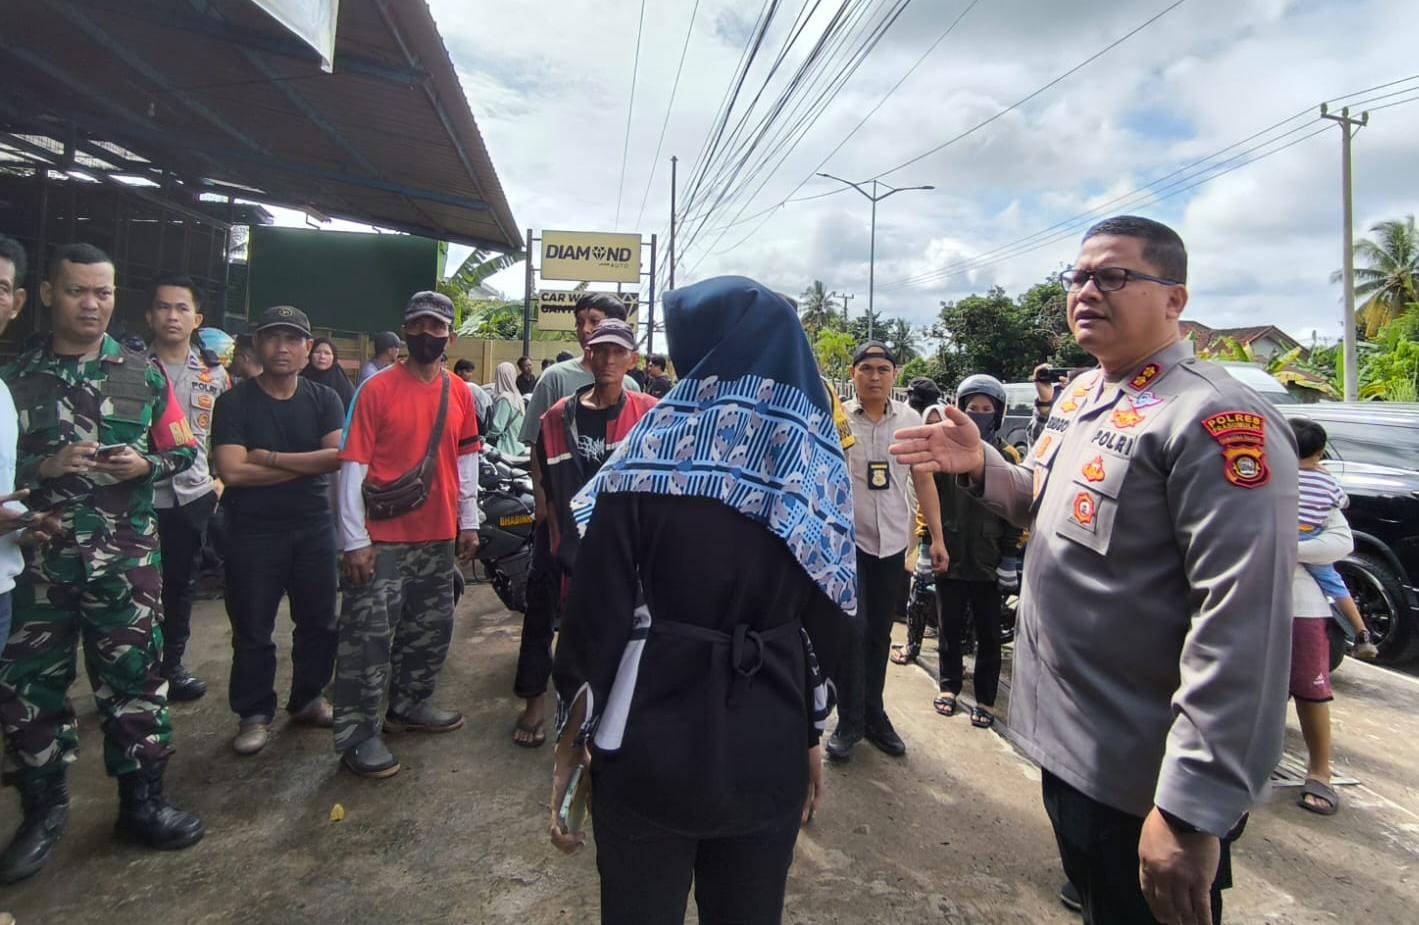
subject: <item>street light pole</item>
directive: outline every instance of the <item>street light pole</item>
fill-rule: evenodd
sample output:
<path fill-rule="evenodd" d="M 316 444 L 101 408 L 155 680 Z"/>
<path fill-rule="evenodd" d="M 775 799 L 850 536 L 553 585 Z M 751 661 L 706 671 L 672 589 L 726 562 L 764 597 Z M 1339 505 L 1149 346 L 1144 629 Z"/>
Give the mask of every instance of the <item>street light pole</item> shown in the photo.
<path fill-rule="evenodd" d="M 832 175 L 819 172 L 818 176 L 846 184 L 854 189 L 871 201 L 870 251 L 869 264 L 868 337 L 869 341 L 873 336 L 875 275 L 875 232 L 877 203 L 899 192 L 908 191 L 926 191 L 936 189 L 931 185 L 908 187 L 893 187 L 876 179 L 872 179 L 872 192 L 868 193 L 861 184 Z M 879 186 L 886 188 L 886 192 L 878 193 Z"/>

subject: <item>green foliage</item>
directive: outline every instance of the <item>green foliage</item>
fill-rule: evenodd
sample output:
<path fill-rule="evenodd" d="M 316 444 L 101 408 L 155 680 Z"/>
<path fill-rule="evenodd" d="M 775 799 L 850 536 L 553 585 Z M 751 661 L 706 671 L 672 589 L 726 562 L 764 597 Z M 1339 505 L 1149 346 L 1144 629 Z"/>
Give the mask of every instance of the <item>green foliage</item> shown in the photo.
<path fill-rule="evenodd" d="M 1360 398 L 1365 399 L 1378 399 L 1394 401 L 1415 401 L 1419 391 L 1419 304 L 1410 303 L 1403 314 L 1398 315 L 1380 330 L 1376 348 L 1366 356 L 1360 371 Z"/>
<path fill-rule="evenodd" d="M 813 342 L 813 349 L 823 375 L 831 379 L 838 380 L 847 379 L 850 368 L 851 359 L 857 343 L 849 332 L 827 328 L 819 331 Z"/>
<path fill-rule="evenodd" d="M 1355 269 L 1354 281 L 1356 298 L 1361 300 L 1357 308 L 1357 316 L 1367 338 L 1375 338 L 1383 328 L 1404 315 L 1408 305 L 1419 301 L 1419 235 L 1413 214 L 1404 219 L 1380 222 L 1370 228 L 1374 240 L 1360 238 L 1354 245 L 1354 255 L 1358 264 Z M 1333 283 L 1341 280 L 1342 272 L 1336 271 L 1331 278 Z"/>
<path fill-rule="evenodd" d="M 799 299 L 799 312 L 801 324 L 811 340 L 836 317 L 835 313 L 839 311 L 839 304 L 831 298 L 822 281 L 816 280 L 804 290 Z"/>
<path fill-rule="evenodd" d="M 983 295 L 972 295 L 952 303 L 944 303 L 934 332 L 944 343 L 934 360 L 932 377 L 948 388 L 971 373 L 989 373 L 1005 382 L 1026 381 L 1039 362 L 1060 366 L 1087 366 L 1093 363 L 1068 332 L 1065 295 L 1059 284 L 1049 281 L 1035 285 L 1013 300 L 999 286 Z"/>

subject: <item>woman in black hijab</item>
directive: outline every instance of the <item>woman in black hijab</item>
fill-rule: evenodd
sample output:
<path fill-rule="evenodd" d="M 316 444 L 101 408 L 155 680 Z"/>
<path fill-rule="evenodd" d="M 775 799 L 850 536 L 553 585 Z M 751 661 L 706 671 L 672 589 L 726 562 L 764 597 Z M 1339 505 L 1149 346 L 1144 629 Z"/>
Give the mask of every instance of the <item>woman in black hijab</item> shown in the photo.
<path fill-rule="evenodd" d="M 329 338 L 321 337 L 314 340 L 308 365 L 301 371 L 301 375 L 316 383 L 323 384 L 337 392 L 340 398 L 344 409 L 348 411 L 354 392 L 353 384 L 339 365 L 338 353 L 334 344 Z"/>

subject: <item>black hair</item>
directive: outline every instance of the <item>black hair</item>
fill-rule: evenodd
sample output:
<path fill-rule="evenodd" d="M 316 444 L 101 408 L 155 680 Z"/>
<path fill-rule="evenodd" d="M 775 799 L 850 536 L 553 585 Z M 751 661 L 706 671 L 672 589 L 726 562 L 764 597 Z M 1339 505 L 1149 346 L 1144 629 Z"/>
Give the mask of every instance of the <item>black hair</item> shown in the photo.
<path fill-rule="evenodd" d="M 255 336 L 247 332 L 239 335 L 235 338 L 233 356 L 241 353 L 245 353 L 253 357 L 259 358 L 255 345 Z"/>
<path fill-rule="evenodd" d="M 103 251 L 97 247 L 87 243 L 77 242 L 59 246 L 51 256 L 48 268 L 48 280 L 52 284 L 56 281 L 62 263 L 67 262 L 79 265 L 113 264 L 113 260 Z"/>
<path fill-rule="evenodd" d="M 590 293 L 579 298 L 575 305 L 573 313 L 574 317 L 585 311 L 594 309 L 602 312 L 606 318 L 613 318 L 624 321 L 628 316 L 627 308 L 620 300 L 606 293 Z"/>
<path fill-rule="evenodd" d="M 465 371 L 472 372 L 476 370 L 476 364 L 471 359 L 461 358 L 454 364 L 454 372 L 460 375 Z"/>
<path fill-rule="evenodd" d="M 337 365 L 339 361 L 339 353 L 335 344 L 331 338 L 322 336 L 314 339 L 311 348 L 312 355 L 317 348 L 323 344 L 329 347 Z"/>
<path fill-rule="evenodd" d="M 1312 420 L 1303 418 L 1293 418 L 1289 421 L 1296 439 L 1299 458 L 1304 459 L 1314 456 L 1324 451 L 1328 440 L 1327 432 L 1322 425 Z"/>
<path fill-rule="evenodd" d="M 27 256 L 23 246 L 12 238 L 0 235 L 0 259 L 8 260 L 14 269 L 13 289 L 23 288 L 27 267 Z"/>
<path fill-rule="evenodd" d="M 652 365 L 660 367 L 663 370 L 667 368 L 667 359 L 665 355 L 661 354 L 649 354 L 646 360 L 648 366 Z"/>
<path fill-rule="evenodd" d="M 1155 268 L 1161 277 L 1179 283 L 1187 283 L 1187 252 L 1181 237 L 1169 226 L 1147 218 L 1126 215 L 1108 218 L 1095 224 L 1084 234 L 1081 243 L 1097 236 L 1104 235 L 1136 238 L 1144 241 L 1142 254 L 1144 259 Z"/>
<path fill-rule="evenodd" d="M 515 364 L 515 365 L 520 367 L 523 362 L 531 363 L 531 358 L 525 355 L 519 357 Z"/>
<path fill-rule="evenodd" d="M 569 351 L 563 350 L 558 353 L 556 357 L 556 362 L 564 362 L 573 358 L 573 354 Z"/>
<path fill-rule="evenodd" d="M 158 277 L 152 285 L 150 292 L 150 303 L 156 296 L 158 288 L 166 286 L 187 289 L 192 297 L 194 310 L 200 310 L 203 300 L 201 292 L 192 278 L 188 275 L 176 273 L 164 273 Z"/>
<path fill-rule="evenodd" d="M 545 370 L 553 364 L 553 360 L 544 358 L 541 362 L 541 369 Z"/>

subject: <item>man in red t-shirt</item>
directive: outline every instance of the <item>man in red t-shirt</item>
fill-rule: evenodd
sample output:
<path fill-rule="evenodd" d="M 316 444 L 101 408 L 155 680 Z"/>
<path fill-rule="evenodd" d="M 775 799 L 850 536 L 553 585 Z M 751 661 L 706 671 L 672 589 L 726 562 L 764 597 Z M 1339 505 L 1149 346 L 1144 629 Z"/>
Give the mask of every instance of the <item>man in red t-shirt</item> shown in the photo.
<path fill-rule="evenodd" d="M 384 369 L 361 384 L 351 404 L 341 450 L 340 519 L 344 592 L 335 680 L 335 745 L 345 767 L 361 776 L 381 778 L 396 774 L 400 766 L 383 742 L 380 730 L 446 732 L 462 727 L 463 715 L 430 704 L 452 633 L 456 539 L 458 557 L 471 559 L 477 551 L 479 518 L 477 504 L 479 435 L 471 392 L 442 368 L 442 357 L 453 336 L 454 306 L 446 296 L 427 291 L 414 294 L 406 308 L 403 332 L 409 359 Z M 388 709 L 382 724 L 378 711 L 388 687 Z M 408 482 L 416 478 L 421 487 L 410 489 Z"/>

